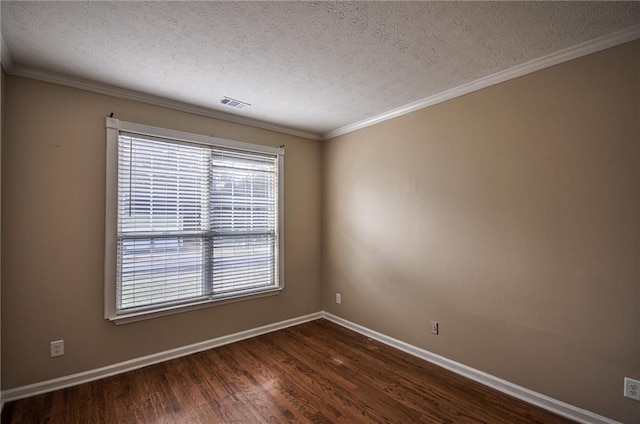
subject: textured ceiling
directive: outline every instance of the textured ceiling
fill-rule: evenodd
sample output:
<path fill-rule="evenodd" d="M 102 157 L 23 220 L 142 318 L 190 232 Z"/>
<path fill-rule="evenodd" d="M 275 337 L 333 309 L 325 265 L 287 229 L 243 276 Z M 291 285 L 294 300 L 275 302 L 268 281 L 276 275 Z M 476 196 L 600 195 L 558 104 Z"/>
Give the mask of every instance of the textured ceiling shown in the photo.
<path fill-rule="evenodd" d="M 45 70 L 104 83 L 306 131 L 323 134 L 494 73 L 640 23 L 640 3 L 626 2 L 12 2 L 2 1 L 2 36 L 15 65 Z M 224 95 L 251 103 L 251 107 L 236 111 L 217 103 Z"/>

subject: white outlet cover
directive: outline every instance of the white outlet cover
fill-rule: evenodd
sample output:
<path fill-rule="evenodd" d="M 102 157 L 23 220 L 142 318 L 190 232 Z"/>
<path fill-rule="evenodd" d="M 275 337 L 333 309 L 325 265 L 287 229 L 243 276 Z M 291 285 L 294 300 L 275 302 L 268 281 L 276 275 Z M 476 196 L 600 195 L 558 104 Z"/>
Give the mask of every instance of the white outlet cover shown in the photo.
<path fill-rule="evenodd" d="M 64 340 L 59 340 L 55 341 L 50 342 L 50 356 L 53 357 L 63 356 L 64 354 Z"/>
<path fill-rule="evenodd" d="M 636 380 L 629 378 L 624 378 L 624 396 L 632 399 L 640 401 L 640 380 Z"/>

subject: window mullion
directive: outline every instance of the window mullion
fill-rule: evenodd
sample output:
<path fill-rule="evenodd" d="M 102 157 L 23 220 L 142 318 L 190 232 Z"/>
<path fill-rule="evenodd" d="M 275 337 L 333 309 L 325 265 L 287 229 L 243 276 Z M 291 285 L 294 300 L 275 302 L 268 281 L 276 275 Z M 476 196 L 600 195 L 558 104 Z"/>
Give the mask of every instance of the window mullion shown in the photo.
<path fill-rule="evenodd" d="M 206 199 L 205 203 L 206 213 L 206 233 L 204 241 L 206 249 L 203 259 L 203 286 L 205 293 L 210 297 L 214 295 L 213 286 L 213 274 L 212 270 L 213 262 L 212 258 L 214 250 L 213 225 L 213 188 L 214 184 L 213 179 L 213 169 L 212 152 L 209 148 L 207 158 L 207 174 Z"/>

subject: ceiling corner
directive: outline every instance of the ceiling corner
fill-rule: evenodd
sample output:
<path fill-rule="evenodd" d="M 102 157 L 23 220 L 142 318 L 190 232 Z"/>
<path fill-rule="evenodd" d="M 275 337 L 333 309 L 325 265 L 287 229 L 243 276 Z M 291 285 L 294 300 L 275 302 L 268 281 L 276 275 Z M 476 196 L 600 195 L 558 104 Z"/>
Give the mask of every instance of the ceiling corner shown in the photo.
<path fill-rule="evenodd" d="M 9 50 L 7 46 L 1 33 L 0 34 L 1 49 L 0 62 L 2 66 L 6 72 L 12 69 L 14 65 L 14 63 Z"/>

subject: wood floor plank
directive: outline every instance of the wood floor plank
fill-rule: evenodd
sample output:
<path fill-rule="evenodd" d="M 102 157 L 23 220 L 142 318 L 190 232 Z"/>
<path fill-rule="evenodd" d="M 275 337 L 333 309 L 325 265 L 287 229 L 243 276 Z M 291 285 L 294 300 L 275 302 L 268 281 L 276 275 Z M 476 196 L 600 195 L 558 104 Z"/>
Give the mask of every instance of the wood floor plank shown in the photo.
<path fill-rule="evenodd" d="M 395 410 L 395 419 L 401 422 L 416 422 L 419 416 L 406 409 L 397 409 L 394 400 L 386 396 L 372 397 L 368 395 L 370 385 L 364 382 L 365 377 L 360 373 L 351 373 L 347 370 L 343 370 L 343 373 L 331 373 L 330 369 L 326 367 L 324 363 L 315 360 L 316 355 L 306 355 L 296 350 L 291 350 L 290 355 L 295 359 L 296 368 L 294 372 L 298 375 L 311 377 L 312 384 L 317 384 L 322 388 L 323 400 L 333 395 L 342 401 L 341 407 L 345 410 L 357 409 L 359 418 L 374 422 L 386 422 L 390 418 L 382 411 Z M 268 339 L 267 342 L 272 346 L 271 356 L 285 355 L 280 346 L 295 345 L 290 338 L 282 338 L 285 334 L 280 334 L 281 338 L 274 340 Z M 350 387 L 344 387 L 347 380 Z M 337 389 L 331 387 L 338 385 Z M 313 364 L 307 364 L 310 360 Z"/>
<path fill-rule="evenodd" d="M 73 387 L 8 403 L 2 411 L 1 424 L 28 423 L 172 423 L 408 423 L 565 424 L 571 421 L 530 405 L 325 320 L 311 322 L 163 363 Z"/>
<path fill-rule="evenodd" d="M 265 390 L 270 392 L 275 402 L 280 405 L 282 414 L 290 420 L 295 420 L 298 413 L 313 422 L 325 422 L 328 418 L 314 406 L 307 397 L 297 395 L 303 388 L 295 379 L 287 378 L 287 374 L 274 363 L 274 358 L 269 357 L 268 352 L 256 348 L 255 343 L 247 343 L 245 349 L 240 349 L 234 353 L 235 360 L 246 370 L 251 372 L 257 383 Z M 254 355 L 253 351 L 260 351 L 260 354 Z"/>

